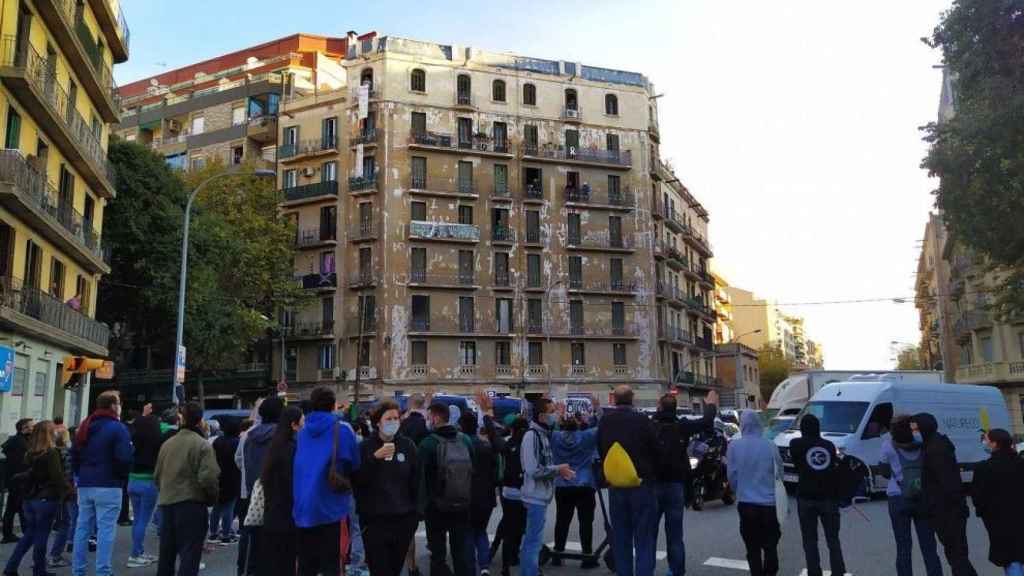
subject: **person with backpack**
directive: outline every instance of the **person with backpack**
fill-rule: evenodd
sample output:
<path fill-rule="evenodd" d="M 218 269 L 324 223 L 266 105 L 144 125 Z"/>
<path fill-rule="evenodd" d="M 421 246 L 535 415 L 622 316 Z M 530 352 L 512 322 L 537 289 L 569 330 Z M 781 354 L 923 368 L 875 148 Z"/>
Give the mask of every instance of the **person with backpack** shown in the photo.
<path fill-rule="evenodd" d="M 249 499 L 256 481 L 260 477 L 263 467 L 263 460 L 275 433 L 278 421 L 284 408 L 284 401 L 275 395 L 258 402 L 253 427 L 248 430 L 245 436 L 240 438 L 235 454 L 235 462 L 240 471 L 240 496 L 242 500 L 239 515 L 244 519 L 248 511 Z M 255 576 L 260 546 L 259 542 L 262 526 L 243 526 L 240 530 L 237 564 L 237 576 Z"/>
<path fill-rule="evenodd" d="M 633 408 L 633 390 L 627 385 L 618 385 L 614 391 L 615 408 L 604 412 L 598 427 L 598 450 L 602 460 L 602 470 L 609 487 L 608 494 L 612 528 L 612 548 L 617 576 L 652 576 L 655 567 L 657 532 L 657 500 L 655 490 L 658 469 L 657 438 L 653 425 L 647 416 Z"/>
<path fill-rule="evenodd" d="M 523 417 L 509 414 L 506 426 L 510 433 L 505 443 L 503 458 L 504 468 L 502 476 L 501 499 L 502 515 L 495 540 L 500 540 L 502 548 L 502 576 L 510 576 L 510 568 L 519 565 L 519 552 L 526 524 L 526 511 L 521 498 L 521 491 L 523 483 L 523 475 L 522 460 L 520 454 L 523 436 L 529 428 L 529 421 Z M 497 544 L 493 544 L 492 550 L 496 548 Z"/>
<path fill-rule="evenodd" d="M 523 472 L 523 485 L 521 489 L 521 499 L 526 511 L 526 526 L 520 556 L 520 576 L 537 576 L 539 572 L 539 557 L 543 542 L 544 530 L 547 508 L 554 497 L 554 484 L 556 476 L 569 481 L 576 477 L 569 463 L 556 464 L 550 447 L 550 434 L 556 426 L 558 419 L 555 403 L 551 399 L 541 398 L 534 403 L 533 410 L 534 416 L 529 429 L 524 435 L 520 452 Z"/>
<path fill-rule="evenodd" d="M 1013 447 L 1013 440 L 1009 432 L 1003 429 L 990 429 L 982 439 L 982 448 L 992 456 L 978 465 L 974 472 L 972 488 L 972 497 L 978 516 L 982 519 L 990 540 L 989 562 L 1004 569 L 1005 576 L 1024 576 L 1024 532 L 1020 525 L 1024 515 L 1024 495 L 1021 491 L 1024 486 L 1024 462 Z"/>
<path fill-rule="evenodd" d="M 912 576 L 912 554 L 913 544 L 912 527 L 916 533 L 919 547 L 927 576 L 942 576 L 942 567 L 938 556 L 935 534 L 929 523 L 923 504 L 922 485 L 923 464 L 920 444 L 915 442 L 910 425 L 910 416 L 898 415 L 893 419 L 890 432 L 882 437 L 880 467 L 882 475 L 888 478 L 887 491 L 888 509 L 897 550 L 896 559 L 896 576 Z"/>
<path fill-rule="evenodd" d="M 845 574 L 846 570 L 839 538 L 840 531 L 838 453 L 833 443 L 821 437 L 819 419 L 808 412 L 800 420 L 801 436 L 790 441 L 790 453 L 798 474 L 797 498 L 799 519 L 807 567 L 808 576 L 822 576 L 820 556 L 818 545 L 818 522 L 822 524 L 829 553 L 830 566 L 833 574 Z"/>
<path fill-rule="evenodd" d="M 758 414 L 751 410 L 744 410 L 741 415 L 741 437 L 731 441 L 727 451 L 727 472 L 729 482 L 737 496 L 737 508 L 740 519 L 740 534 L 746 548 L 746 555 L 751 576 L 774 576 L 779 572 L 778 548 L 781 532 L 776 507 L 776 481 L 781 481 L 783 466 L 779 452 L 774 443 L 763 437 L 763 426 Z"/>
<path fill-rule="evenodd" d="M 420 443 L 417 453 L 419 472 L 418 509 L 425 519 L 427 542 L 430 558 L 430 576 L 449 576 L 453 573 L 446 561 L 449 541 L 455 576 L 474 576 L 470 518 L 472 498 L 472 479 L 476 463 L 472 440 L 449 422 L 450 414 L 448 405 L 435 401 L 428 408 L 428 425 L 432 432 Z"/>
<path fill-rule="evenodd" d="M 233 527 L 237 502 L 240 494 L 241 478 L 241 473 L 234 459 L 240 440 L 240 421 L 234 418 L 226 418 L 222 426 L 222 434 L 213 440 L 212 445 L 221 471 L 219 495 L 218 500 L 211 513 L 209 540 L 214 543 L 228 545 L 238 541 Z"/>
<path fill-rule="evenodd" d="M 487 529 L 496 501 L 497 488 L 500 484 L 502 468 L 501 455 L 504 445 L 497 436 L 492 418 L 493 411 L 490 398 L 485 395 L 478 395 L 477 402 L 482 412 L 483 427 L 478 427 L 477 415 L 472 412 L 463 413 L 459 420 L 459 427 L 462 433 L 472 439 L 477 464 L 474 469 L 471 500 L 471 531 L 472 549 L 480 576 L 489 576 L 491 559 L 490 546 Z"/>
<path fill-rule="evenodd" d="M 581 430 L 581 421 L 574 416 L 562 417 L 560 429 L 552 433 L 551 445 L 554 461 L 568 463 L 575 476 L 571 480 L 560 477 L 555 478 L 555 492 L 556 514 L 554 549 L 555 553 L 564 551 L 573 515 L 578 515 L 580 546 L 583 554 L 591 555 L 593 551 L 593 525 L 596 506 L 596 485 L 593 472 L 593 465 L 597 458 L 597 427 Z M 598 566 L 597 559 L 582 560 L 581 569 L 592 569 Z M 553 566 L 561 566 L 561 560 L 557 555 L 550 560 Z M 592 399 L 591 406 L 596 407 L 596 400 Z"/>
<path fill-rule="evenodd" d="M 679 419 L 676 414 L 677 404 L 676 395 L 666 394 L 659 400 L 659 409 L 654 417 L 659 456 L 658 461 L 656 492 L 657 506 L 656 527 L 663 515 L 668 562 L 672 576 L 684 576 L 686 563 L 683 523 L 687 489 L 690 481 L 691 471 L 688 450 L 690 438 L 697 434 L 713 431 L 717 414 L 718 394 L 712 390 L 706 397 L 703 417 L 699 420 Z"/>
<path fill-rule="evenodd" d="M 968 558 L 968 543 L 966 533 L 966 524 L 969 513 L 953 444 L 948 437 L 938 432 L 938 423 L 935 417 L 929 413 L 920 413 L 912 417 L 911 424 L 915 439 L 921 442 L 923 461 L 922 486 L 925 506 L 930 522 L 943 546 L 945 555 L 954 576 L 977 576 L 976 571 Z"/>
<path fill-rule="evenodd" d="M 352 505 L 350 477 L 359 469 L 360 461 L 355 433 L 349 425 L 340 421 L 334 412 L 337 403 L 334 391 L 327 387 L 318 387 L 312 391 L 310 398 L 310 411 L 305 418 L 305 423 L 298 435 L 293 470 L 293 516 L 299 533 L 298 572 L 299 576 L 339 576 L 341 568 L 340 563 L 341 521 L 349 515 Z"/>

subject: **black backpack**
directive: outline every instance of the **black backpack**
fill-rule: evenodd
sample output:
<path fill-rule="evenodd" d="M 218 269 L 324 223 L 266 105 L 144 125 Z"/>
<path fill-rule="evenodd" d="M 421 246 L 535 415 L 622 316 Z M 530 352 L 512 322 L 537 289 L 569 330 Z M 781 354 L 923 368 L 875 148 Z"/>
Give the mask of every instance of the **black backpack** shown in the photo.
<path fill-rule="evenodd" d="M 524 477 L 524 472 L 522 466 L 520 454 L 524 433 L 516 433 L 508 439 L 505 447 L 504 468 L 502 476 L 502 486 L 517 489 L 522 488 Z"/>
<path fill-rule="evenodd" d="M 437 449 L 437 485 L 436 496 L 432 503 L 440 512 L 459 512 L 469 510 L 472 500 L 473 464 L 470 449 L 459 434 L 450 439 L 435 435 L 438 442 Z"/>

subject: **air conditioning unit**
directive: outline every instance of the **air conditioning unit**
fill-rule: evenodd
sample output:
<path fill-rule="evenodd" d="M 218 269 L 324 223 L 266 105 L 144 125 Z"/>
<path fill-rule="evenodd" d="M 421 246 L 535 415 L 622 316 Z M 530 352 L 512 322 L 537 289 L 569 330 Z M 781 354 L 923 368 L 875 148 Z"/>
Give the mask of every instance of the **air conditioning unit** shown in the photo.
<path fill-rule="evenodd" d="M 167 122 L 167 130 L 174 132 L 180 132 L 181 128 L 181 124 L 178 120 L 170 119 Z"/>
<path fill-rule="evenodd" d="M 303 176 L 308 177 L 312 177 L 316 174 L 316 169 L 313 167 L 307 167 L 302 170 L 302 172 Z"/>
<path fill-rule="evenodd" d="M 566 118 L 576 119 L 580 119 L 580 114 L 579 109 L 565 108 L 565 114 Z"/>

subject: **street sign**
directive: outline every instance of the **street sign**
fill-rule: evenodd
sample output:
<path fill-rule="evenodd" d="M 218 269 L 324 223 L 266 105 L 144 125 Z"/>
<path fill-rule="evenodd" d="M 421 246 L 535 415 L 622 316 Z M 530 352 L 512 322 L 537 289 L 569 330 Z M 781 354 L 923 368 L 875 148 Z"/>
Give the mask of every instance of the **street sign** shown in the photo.
<path fill-rule="evenodd" d="M 186 347 L 183 345 L 179 347 L 176 359 L 174 382 L 177 385 L 184 383 L 186 374 Z"/>
<path fill-rule="evenodd" d="M 13 349 L 5 346 L 0 346 L 0 392 L 11 392 L 15 370 L 15 353 Z"/>

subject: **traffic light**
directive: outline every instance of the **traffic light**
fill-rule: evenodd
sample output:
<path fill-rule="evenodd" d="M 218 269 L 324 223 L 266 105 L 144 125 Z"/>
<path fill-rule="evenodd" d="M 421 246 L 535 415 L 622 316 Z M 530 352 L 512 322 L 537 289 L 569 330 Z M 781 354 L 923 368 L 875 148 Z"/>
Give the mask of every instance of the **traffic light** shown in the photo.
<path fill-rule="evenodd" d="M 77 356 L 68 356 L 64 358 L 62 377 L 62 383 L 65 389 L 74 389 L 80 386 L 83 376 L 104 366 L 104 360 Z"/>

